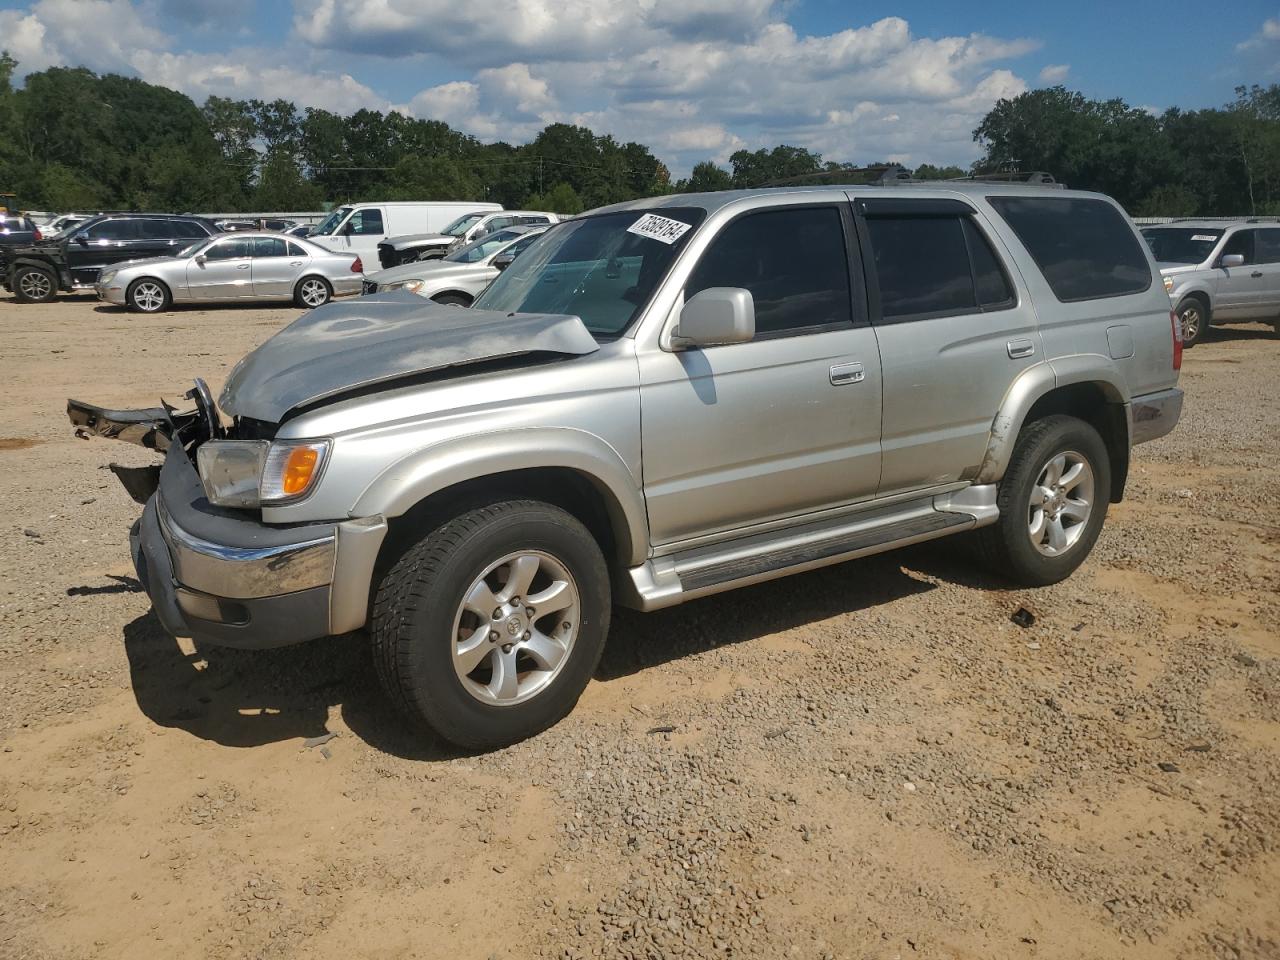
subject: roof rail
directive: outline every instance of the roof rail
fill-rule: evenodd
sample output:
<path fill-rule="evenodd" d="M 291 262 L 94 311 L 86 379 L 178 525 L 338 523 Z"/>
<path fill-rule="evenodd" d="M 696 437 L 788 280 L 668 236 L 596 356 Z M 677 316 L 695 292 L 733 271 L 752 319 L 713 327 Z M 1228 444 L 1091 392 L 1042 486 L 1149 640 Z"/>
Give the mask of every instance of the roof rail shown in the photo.
<path fill-rule="evenodd" d="M 1246 223 L 1269 223 L 1280 222 L 1280 217 L 1274 216 L 1261 216 L 1257 217 L 1251 217 L 1245 220 Z"/>
<path fill-rule="evenodd" d="M 845 167 L 833 170 L 818 171 L 811 173 L 759 183 L 758 187 L 777 187 L 795 185 L 814 180 L 821 181 L 836 179 L 841 182 L 849 182 L 849 178 L 855 176 L 867 177 L 858 185 L 890 185 L 901 182 L 915 182 L 912 177 L 910 171 L 898 164 L 884 164 L 864 167 Z"/>
<path fill-rule="evenodd" d="M 1057 182 L 1051 174 L 1043 171 L 992 171 L 994 172 L 978 173 L 956 178 L 949 178 L 949 182 L 972 182 L 1018 184 L 1065 189 L 1067 185 Z"/>

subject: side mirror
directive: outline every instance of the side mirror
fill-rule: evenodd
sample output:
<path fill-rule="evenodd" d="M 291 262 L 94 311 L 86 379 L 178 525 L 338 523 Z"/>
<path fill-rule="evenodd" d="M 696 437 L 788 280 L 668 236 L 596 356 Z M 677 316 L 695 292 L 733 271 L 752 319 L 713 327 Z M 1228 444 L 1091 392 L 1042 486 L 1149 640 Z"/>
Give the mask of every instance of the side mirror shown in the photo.
<path fill-rule="evenodd" d="M 753 339 L 755 332 L 755 314 L 752 294 L 744 288 L 715 287 L 704 289 L 683 305 L 671 345 L 677 349 L 748 342 Z"/>
<path fill-rule="evenodd" d="M 82 233 L 75 236 L 75 241 L 78 245 L 83 246 L 87 246 L 89 242 L 87 235 Z"/>
<path fill-rule="evenodd" d="M 503 271 L 512 264 L 515 258 L 515 254 L 511 253 L 503 253 L 494 257 L 490 264 L 499 271 Z"/>
<path fill-rule="evenodd" d="M 1225 268 L 1236 268 L 1244 266 L 1244 256 L 1241 254 L 1226 254 L 1220 258 L 1220 267 Z"/>
<path fill-rule="evenodd" d="M 206 255 L 202 253 L 195 256 L 194 259 L 194 263 L 200 266 L 204 266 L 208 259 Z"/>
<path fill-rule="evenodd" d="M 354 225 L 354 221 L 348 220 L 343 226 L 341 232 L 342 235 L 349 236 L 355 232 Z"/>

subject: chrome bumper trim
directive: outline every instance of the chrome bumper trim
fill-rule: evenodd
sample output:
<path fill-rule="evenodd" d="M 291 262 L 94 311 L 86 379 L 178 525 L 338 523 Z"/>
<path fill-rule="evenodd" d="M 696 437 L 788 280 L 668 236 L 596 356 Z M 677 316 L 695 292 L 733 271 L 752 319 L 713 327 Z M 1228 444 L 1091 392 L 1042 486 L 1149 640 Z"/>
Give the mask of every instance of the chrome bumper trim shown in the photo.
<path fill-rule="evenodd" d="M 189 534 L 176 525 L 164 507 L 163 501 L 157 498 L 158 516 L 162 535 L 168 547 L 176 579 L 180 584 L 214 596 L 235 599 L 250 599 L 290 593 L 330 584 L 333 578 L 336 549 L 336 535 L 292 544 L 259 548 L 231 547 L 206 541 Z"/>
<path fill-rule="evenodd" d="M 1134 397 L 1129 404 L 1131 446 L 1157 439 L 1171 432 L 1179 421 L 1183 404 L 1183 391 L 1176 388 L 1165 391 Z"/>

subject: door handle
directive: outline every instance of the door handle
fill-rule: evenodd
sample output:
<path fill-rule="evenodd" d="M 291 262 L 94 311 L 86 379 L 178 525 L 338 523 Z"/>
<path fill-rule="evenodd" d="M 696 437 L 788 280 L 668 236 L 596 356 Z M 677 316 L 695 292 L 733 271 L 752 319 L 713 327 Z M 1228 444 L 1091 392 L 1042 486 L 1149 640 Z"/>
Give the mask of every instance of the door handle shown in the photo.
<path fill-rule="evenodd" d="M 1261 278 L 1264 274 L 1260 271 L 1255 271 L 1250 274 L 1251 278 Z"/>
<path fill-rule="evenodd" d="M 290 262 L 290 266 L 297 267 L 302 265 L 304 261 L 298 260 Z"/>
<path fill-rule="evenodd" d="M 863 382 L 865 375 L 862 362 L 851 362 L 832 365 L 829 374 L 831 385 L 843 385 Z"/>
<path fill-rule="evenodd" d="M 1020 359 L 1032 356 L 1035 352 L 1035 347 L 1033 341 L 1026 339 L 1010 340 L 1007 344 L 1008 356 L 1012 359 Z"/>
<path fill-rule="evenodd" d="M 245 270 L 250 268 L 250 264 L 241 264 L 236 266 L 238 270 Z"/>

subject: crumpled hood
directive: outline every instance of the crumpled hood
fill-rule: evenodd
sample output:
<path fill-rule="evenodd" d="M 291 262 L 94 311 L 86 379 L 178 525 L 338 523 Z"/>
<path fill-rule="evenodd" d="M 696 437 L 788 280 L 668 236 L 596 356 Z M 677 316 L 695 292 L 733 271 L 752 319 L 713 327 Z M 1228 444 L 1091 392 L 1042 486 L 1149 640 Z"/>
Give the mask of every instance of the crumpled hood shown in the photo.
<path fill-rule="evenodd" d="M 402 249 L 408 247 L 437 243 L 444 244 L 452 243 L 456 238 L 447 234 L 437 233 L 422 233 L 424 234 L 400 235 L 393 238 L 388 243 L 395 249 Z"/>
<path fill-rule="evenodd" d="M 487 264 L 481 262 L 469 264 L 452 262 L 445 260 L 421 261 L 389 268 L 366 274 L 367 279 L 381 285 L 413 279 L 443 279 L 453 276 L 464 276 L 473 275 L 488 268 Z"/>
<path fill-rule="evenodd" d="M 291 410 L 357 388 L 451 367 L 538 353 L 565 356 L 590 354 L 599 346 L 577 316 L 546 314 L 511 314 L 440 305 L 406 292 L 365 296 L 346 302 L 335 302 L 306 313 L 243 358 L 232 371 L 217 403 L 224 414 L 277 423 Z"/>

